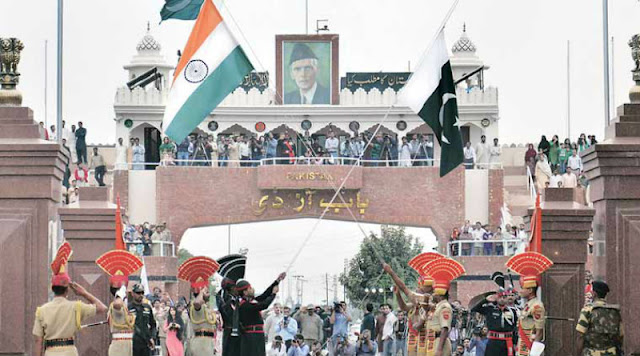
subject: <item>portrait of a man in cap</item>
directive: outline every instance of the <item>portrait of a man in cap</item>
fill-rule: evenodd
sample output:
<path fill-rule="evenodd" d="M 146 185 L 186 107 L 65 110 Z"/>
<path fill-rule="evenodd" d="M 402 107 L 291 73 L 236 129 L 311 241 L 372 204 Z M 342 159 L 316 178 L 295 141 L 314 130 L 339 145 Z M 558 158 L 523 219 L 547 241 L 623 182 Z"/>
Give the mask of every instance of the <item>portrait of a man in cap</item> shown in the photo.
<path fill-rule="evenodd" d="M 330 70 L 330 49 L 327 43 L 318 43 L 288 42 L 285 45 L 285 64 L 289 67 L 284 69 L 285 83 L 288 80 L 289 85 L 285 84 L 284 104 L 299 104 L 303 105 L 322 104 L 330 104 L 330 98 L 331 98 L 329 85 L 330 77 L 329 73 L 321 73 L 321 69 Z M 317 50 L 326 49 L 326 53 L 315 53 L 313 47 Z M 290 53 L 288 60 L 286 55 Z M 326 61 L 326 64 L 320 61 Z M 291 48 L 289 51 L 287 47 Z"/>

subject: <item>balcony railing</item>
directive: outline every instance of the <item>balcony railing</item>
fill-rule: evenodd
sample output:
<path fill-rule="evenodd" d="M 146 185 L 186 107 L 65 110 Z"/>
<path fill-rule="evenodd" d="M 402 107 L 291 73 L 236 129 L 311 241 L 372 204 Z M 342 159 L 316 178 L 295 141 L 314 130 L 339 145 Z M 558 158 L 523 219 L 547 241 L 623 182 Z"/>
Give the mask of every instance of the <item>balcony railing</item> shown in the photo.
<path fill-rule="evenodd" d="M 525 244 L 526 243 L 519 239 L 510 239 L 506 240 L 458 240 L 449 242 L 447 248 L 447 253 L 449 257 L 468 256 L 474 256 L 478 257 L 487 256 L 511 256 L 521 251 L 524 251 Z"/>
<path fill-rule="evenodd" d="M 137 255 L 142 256 L 170 257 L 175 257 L 175 246 L 173 242 L 161 241 L 152 241 L 149 245 L 150 249 L 149 254 L 145 254 L 145 245 L 142 240 L 135 240 L 130 242 L 126 242 L 127 248 L 129 251 Z"/>

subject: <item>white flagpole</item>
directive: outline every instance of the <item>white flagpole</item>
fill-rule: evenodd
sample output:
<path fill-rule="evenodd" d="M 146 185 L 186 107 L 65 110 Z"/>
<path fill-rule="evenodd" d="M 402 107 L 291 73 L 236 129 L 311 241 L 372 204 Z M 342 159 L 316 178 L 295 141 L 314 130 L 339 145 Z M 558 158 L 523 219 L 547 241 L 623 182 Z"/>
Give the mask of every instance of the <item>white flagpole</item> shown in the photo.
<path fill-rule="evenodd" d="M 58 8 L 57 39 L 57 91 L 56 96 L 57 104 L 56 119 L 57 117 L 56 132 L 56 140 L 61 143 L 62 109 L 62 89 L 63 75 L 62 71 L 63 65 L 63 0 L 58 0 Z"/>
<path fill-rule="evenodd" d="M 608 0 L 603 0 L 603 54 L 604 60 L 603 62 L 604 84 L 605 128 L 608 127 L 610 120 L 610 93 L 609 60 L 609 50 L 608 9 Z"/>

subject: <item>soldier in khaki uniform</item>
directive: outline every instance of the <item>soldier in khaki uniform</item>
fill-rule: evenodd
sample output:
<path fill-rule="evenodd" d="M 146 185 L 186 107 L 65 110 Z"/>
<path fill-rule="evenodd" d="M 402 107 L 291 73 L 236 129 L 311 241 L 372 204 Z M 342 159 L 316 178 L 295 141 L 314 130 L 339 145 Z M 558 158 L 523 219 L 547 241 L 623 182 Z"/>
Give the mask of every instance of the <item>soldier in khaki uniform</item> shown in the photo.
<path fill-rule="evenodd" d="M 516 356 L 529 356 L 532 347 L 535 342 L 542 342 L 544 339 L 544 331 L 546 314 L 543 303 L 536 297 L 537 289 L 540 284 L 540 275 L 553 265 L 552 261 L 542 254 L 535 252 L 525 252 L 512 257 L 507 261 L 506 266 L 513 271 L 521 275 L 520 281 L 522 288 L 520 295 L 527 301 L 519 317 L 518 336 L 518 341 L 516 352 Z"/>
<path fill-rule="evenodd" d="M 133 343 L 132 343 L 135 321 L 135 315 L 129 313 L 128 309 L 124 302 L 129 276 L 137 271 L 142 267 L 143 263 L 141 259 L 135 255 L 125 250 L 112 250 L 102 255 L 96 260 L 96 264 L 104 270 L 109 275 L 110 291 L 114 298 L 108 309 L 108 319 L 111 335 L 111 342 L 108 352 L 108 356 L 133 356 Z"/>
<path fill-rule="evenodd" d="M 35 319 L 33 331 L 35 338 L 34 355 L 39 356 L 77 356 L 78 352 L 74 344 L 74 336 L 80 329 L 83 321 L 97 314 L 102 314 L 106 312 L 106 306 L 82 287 L 72 281 L 66 271 L 67 262 L 72 252 L 70 244 L 66 241 L 59 249 L 51 267 L 53 273 L 52 282 L 52 290 L 55 296 L 53 300 L 37 308 L 35 314 Z M 67 297 L 69 287 L 77 295 L 86 299 L 90 304 L 79 301 L 69 301 Z"/>
<path fill-rule="evenodd" d="M 452 308 L 448 301 L 449 294 L 448 293 L 451 281 L 465 273 L 464 267 L 458 262 L 449 258 L 440 258 L 432 261 L 426 264 L 423 269 L 424 273 L 431 276 L 434 280 L 433 297 L 433 302 L 436 303 L 434 312 L 427 324 L 427 336 L 431 333 L 435 336 L 433 352 L 433 356 L 448 356 L 452 354 L 451 342 L 449 336 L 453 314 Z M 431 355 L 432 350 L 427 350 L 427 355 Z"/>
<path fill-rule="evenodd" d="M 582 309 L 576 329 L 578 333 L 578 338 L 577 347 L 578 355 L 591 356 L 606 356 L 619 355 L 622 348 L 623 340 L 623 325 L 619 306 L 615 305 L 607 304 L 605 298 L 609 291 L 608 285 L 602 281 L 594 281 L 592 284 L 595 299 L 592 305 L 586 306 Z"/>
<path fill-rule="evenodd" d="M 192 337 L 188 341 L 188 354 L 192 356 L 209 356 L 214 354 L 215 346 L 216 317 L 215 313 L 208 305 L 210 296 L 208 287 L 210 278 L 219 270 L 220 266 L 215 260 L 202 256 L 188 258 L 178 269 L 178 278 L 190 282 L 191 286 L 191 291 L 194 298 L 191 302 L 189 308 L 189 318 L 193 333 Z"/>

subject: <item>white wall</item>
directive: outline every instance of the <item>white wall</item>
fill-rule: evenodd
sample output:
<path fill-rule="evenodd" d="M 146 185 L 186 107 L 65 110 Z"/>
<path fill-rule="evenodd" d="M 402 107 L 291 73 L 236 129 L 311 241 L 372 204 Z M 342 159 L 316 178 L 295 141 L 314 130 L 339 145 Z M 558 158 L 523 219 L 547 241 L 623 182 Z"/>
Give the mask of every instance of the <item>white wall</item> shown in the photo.
<path fill-rule="evenodd" d="M 153 224 L 156 223 L 156 172 L 153 170 L 129 170 L 129 186 L 128 190 L 129 194 L 128 205 L 128 215 L 131 222 L 139 223 L 148 222 Z"/>
<path fill-rule="evenodd" d="M 473 169 L 475 170 L 465 170 L 465 219 L 475 223 L 477 220 L 483 224 L 489 223 L 489 197 L 488 170 Z"/>

